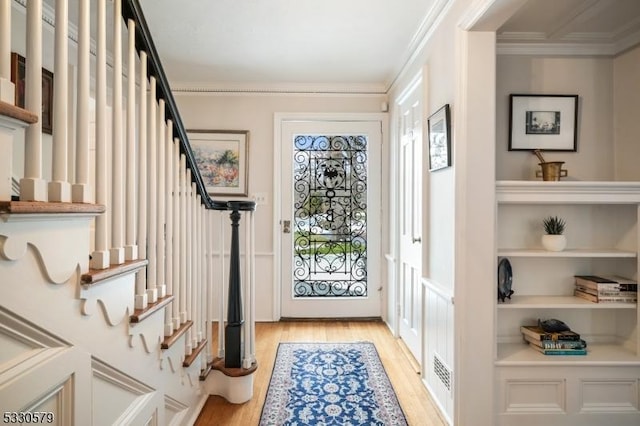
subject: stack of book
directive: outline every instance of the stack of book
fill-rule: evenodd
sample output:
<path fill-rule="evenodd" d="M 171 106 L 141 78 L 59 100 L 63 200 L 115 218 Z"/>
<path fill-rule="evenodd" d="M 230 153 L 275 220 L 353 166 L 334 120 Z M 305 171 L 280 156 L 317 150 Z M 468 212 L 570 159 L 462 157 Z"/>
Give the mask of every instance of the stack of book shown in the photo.
<path fill-rule="evenodd" d="M 571 330 L 556 332 L 545 332 L 539 325 L 533 326 L 521 326 L 521 331 L 524 339 L 532 349 L 536 350 L 546 355 L 587 355 L 586 342 L 582 340 L 579 334 Z"/>
<path fill-rule="evenodd" d="M 575 284 L 574 295 L 581 298 L 597 303 L 637 303 L 637 282 L 627 278 L 616 276 L 575 275 Z"/>

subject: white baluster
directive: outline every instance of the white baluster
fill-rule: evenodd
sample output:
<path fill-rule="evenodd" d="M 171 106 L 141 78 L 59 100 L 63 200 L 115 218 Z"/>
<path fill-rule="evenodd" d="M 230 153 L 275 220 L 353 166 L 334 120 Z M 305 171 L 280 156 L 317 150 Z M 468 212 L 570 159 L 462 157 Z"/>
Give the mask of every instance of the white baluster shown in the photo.
<path fill-rule="evenodd" d="M 252 288 L 250 279 L 251 273 L 252 260 L 250 256 L 251 242 L 250 211 L 244 211 L 245 247 L 245 253 L 244 260 L 245 274 L 243 282 L 244 286 L 244 308 L 243 306 L 245 320 L 244 325 L 244 349 L 243 368 L 247 369 L 251 367 L 252 361 L 251 346 L 252 330 L 251 326 L 253 319 L 251 309 Z"/>
<path fill-rule="evenodd" d="M 255 287 L 255 259 L 256 253 L 255 246 L 256 248 L 255 237 L 255 211 L 253 210 L 249 212 L 250 224 L 250 233 L 251 237 L 250 240 L 249 257 L 251 262 L 249 279 L 251 292 L 250 303 L 251 322 L 250 323 L 250 357 L 252 363 L 256 363 L 256 344 L 255 346 L 256 339 L 255 322 L 256 324 L 255 315 L 255 296 L 256 292 Z"/>
<path fill-rule="evenodd" d="M 157 183 L 155 178 L 157 174 L 157 151 L 156 128 L 157 112 L 156 89 L 156 79 L 152 76 L 150 79 L 150 87 L 148 105 L 148 123 L 147 127 L 148 135 L 148 177 L 148 206 L 147 210 L 148 222 L 148 229 L 147 233 L 148 239 L 147 256 L 149 262 L 147 268 L 147 291 L 149 303 L 156 303 L 158 298 L 157 285 L 157 188 Z"/>
<path fill-rule="evenodd" d="M 122 23 L 121 0 L 114 0 L 114 7 L 113 30 L 114 34 L 113 55 L 113 96 L 112 119 L 112 138 L 113 142 L 112 159 L 112 218 L 110 264 L 117 265 L 124 263 L 124 158 L 123 133 L 122 82 Z"/>
<path fill-rule="evenodd" d="M 206 314 L 206 336 L 210 343 L 207 346 L 207 363 L 212 363 L 214 356 L 213 325 L 214 318 L 213 313 L 213 302 L 215 295 L 214 291 L 213 250 L 213 241 L 214 219 L 215 217 L 212 211 L 206 210 L 205 213 L 205 224 L 206 228 L 205 232 L 206 244 L 206 279 L 207 293 Z"/>
<path fill-rule="evenodd" d="M 25 134 L 25 154 L 24 177 L 20 182 L 20 199 L 24 201 L 47 201 L 48 197 L 46 181 L 42 177 L 42 85 L 42 0 L 27 1 L 27 26 L 26 31 L 27 37 L 25 73 L 25 108 L 38 116 L 38 121 L 27 127 Z"/>
<path fill-rule="evenodd" d="M 171 167 L 173 171 L 173 181 L 172 185 L 173 191 L 173 260 L 173 270 L 174 302 L 171 304 L 172 308 L 172 318 L 174 330 L 179 328 L 181 323 L 180 318 L 180 308 L 182 301 L 181 284 L 181 269 L 180 258 L 181 252 L 180 245 L 181 231 L 180 222 L 181 218 L 180 203 L 181 198 L 180 193 L 180 163 L 179 140 L 176 138 L 173 145 L 173 163 Z"/>
<path fill-rule="evenodd" d="M 167 294 L 175 296 L 173 274 L 173 246 L 174 242 L 173 237 L 173 200 L 174 196 L 173 191 L 174 159 L 173 144 L 173 124 L 172 120 L 167 120 L 165 139 L 165 193 L 165 221 L 166 225 L 165 230 L 165 281 Z M 174 300 L 165 310 L 165 336 L 173 335 L 173 323 L 172 306 L 177 303 L 174 296 Z"/>
<path fill-rule="evenodd" d="M 96 78 L 96 203 L 104 205 L 108 204 L 107 154 L 108 150 L 106 134 L 106 107 L 107 101 L 106 90 L 107 86 L 106 73 L 106 0 L 98 0 L 97 45 Z M 92 269 L 107 269 L 110 263 L 108 247 L 108 222 L 109 208 L 105 213 L 96 217 L 95 244 L 95 250 L 92 255 L 91 264 Z"/>
<path fill-rule="evenodd" d="M 13 105 L 15 97 L 15 85 L 10 81 L 11 75 L 10 65 L 11 63 L 11 6 L 12 0 L 0 0 L 0 101 Z"/>
<path fill-rule="evenodd" d="M 76 203 L 93 203 L 92 190 L 89 181 L 89 126 L 90 120 L 89 115 L 90 81 L 91 77 L 90 72 L 90 0 L 79 0 L 78 25 L 78 49 L 77 88 L 76 129 L 75 182 L 72 186 L 72 201 Z"/>
<path fill-rule="evenodd" d="M 135 22 L 129 18 L 128 23 L 128 53 L 127 110 L 127 133 L 126 144 L 127 148 L 126 157 L 126 205 L 125 260 L 129 261 L 138 259 L 138 247 L 136 244 L 136 221 L 137 217 L 136 182 L 136 148 L 135 144 L 136 116 L 136 84 L 135 73 L 136 65 L 135 30 Z"/>
<path fill-rule="evenodd" d="M 199 203 L 197 191 L 195 183 L 191 182 L 192 199 L 191 212 L 191 232 L 188 234 L 194 237 L 191 238 L 191 268 L 192 272 L 191 287 L 191 301 L 192 319 L 194 322 L 194 331 L 191 337 L 192 347 L 194 348 L 199 344 L 198 335 L 200 331 L 198 324 L 198 290 L 199 286 L 198 263 L 198 243 L 197 215 Z"/>
<path fill-rule="evenodd" d="M 192 238 L 186 238 L 193 235 L 193 225 L 192 214 L 193 206 L 191 186 L 192 177 L 191 176 L 191 170 L 187 168 L 185 185 L 186 197 L 186 231 L 185 235 L 186 251 L 186 312 L 187 320 L 193 321 L 193 301 L 192 297 L 193 289 L 193 249 Z M 194 335 L 193 326 L 187 332 L 185 343 L 185 354 L 191 354 L 193 348 L 193 344 L 192 336 Z"/>
<path fill-rule="evenodd" d="M 143 50 L 140 54 L 140 62 L 139 79 L 140 83 L 139 92 L 139 111 L 138 136 L 139 142 L 138 162 L 139 166 L 138 171 L 138 228 L 137 226 L 139 258 L 144 259 L 147 257 L 147 150 L 147 102 L 148 98 L 147 89 L 147 54 Z M 146 291 L 147 281 L 147 273 L 145 268 L 137 274 L 136 286 L 135 309 L 145 309 L 148 304 L 148 296 Z"/>
<path fill-rule="evenodd" d="M 157 221 L 156 232 L 157 260 L 156 264 L 157 272 L 157 284 L 158 298 L 162 298 L 166 296 L 165 268 L 165 185 L 165 135 L 166 131 L 165 114 L 165 101 L 161 98 L 158 105 L 157 116 L 156 142 L 157 150 L 157 168 L 156 183 L 157 197 L 156 201 Z"/>
<path fill-rule="evenodd" d="M 198 344 L 202 341 L 203 335 L 202 327 L 204 323 L 202 317 L 202 304 L 204 300 L 204 296 L 202 292 L 203 285 L 202 268 L 203 263 L 202 260 L 202 237 L 203 231 L 202 227 L 201 212 L 202 205 L 201 194 L 196 194 L 195 211 L 196 233 L 195 244 L 196 248 L 195 249 L 195 280 L 196 298 L 195 296 L 196 306 L 197 336 L 196 340 Z M 194 184 L 194 190 L 196 188 Z"/>
<path fill-rule="evenodd" d="M 219 270 L 220 268 L 220 276 L 218 288 L 219 303 L 218 322 L 218 357 L 224 359 L 225 355 L 224 335 L 225 312 L 224 305 L 225 297 L 225 254 L 224 250 L 225 244 L 225 221 L 226 217 L 225 210 L 221 210 L 219 223 L 220 223 L 219 251 L 220 261 Z"/>
<path fill-rule="evenodd" d="M 48 186 L 48 200 L 55 202 L 71 202 L 71 187 L 68 181 L 68 170 L 67 166 L 68 154 L 67 146 L 68 132 L 68 6 L 68 0 L 57 0 L 55 6 L 55 17 L 56 21 L 55 32 L 54 73 L 56 77 L 53 93 L 53 120 L 52 181 Z"/>
<path fill-rule="evenodd" d="M 188 268 L 187 263 L 187 232 L 188 186 L 186 178 L 187 172 L 185 155 L 181 153 L 179 166 L 180 176 L 180 323 L 183 324 L 187 321 L 187 302 L 188 298 L 187 293 L 187 272 Z"/>

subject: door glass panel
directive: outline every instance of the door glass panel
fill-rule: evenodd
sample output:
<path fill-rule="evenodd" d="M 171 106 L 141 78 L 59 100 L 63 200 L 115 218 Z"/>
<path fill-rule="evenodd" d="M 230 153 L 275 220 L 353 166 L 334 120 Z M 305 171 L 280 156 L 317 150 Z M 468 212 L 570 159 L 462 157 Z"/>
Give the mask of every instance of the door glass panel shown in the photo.
<path fill-rule="evenodd" d="M 293 298 L 339 297 L 344 298 L 368 297 L 367 280 L 367 244 L 366 239 L 367 217 L 367 136 L 333 136 L 297 135 L 294 139 L 293 164 L 294 208 L 293 290 Z"/>

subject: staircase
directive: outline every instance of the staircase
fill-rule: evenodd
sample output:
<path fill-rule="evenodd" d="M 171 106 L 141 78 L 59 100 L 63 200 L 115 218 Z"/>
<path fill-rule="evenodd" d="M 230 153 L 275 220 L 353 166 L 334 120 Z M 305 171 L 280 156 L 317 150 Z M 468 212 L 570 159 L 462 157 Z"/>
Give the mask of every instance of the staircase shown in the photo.
<path fill-rule="evenodd" d="M 88 425 L 117 424 L 173 425 L 192 424 L 209 395 L 216 394 L 238 404 L 252 398 L 252 372 L 256 369 L 252 256 L 254 203 L 213 201 L 207 194 L 167 80 L 137 0 L 56 0 L 53 7 L 41 0 L 0 0 L 0 409 L 27 422 L 43 418 L 47 423 Z M 238 343 L 227 347 L 223 340 L 212 341 L 212 323 L 220 324 L 217 335 L 224 336 L 225 313 Z M 230 225 L 229 213 L 233 222 L 231 269 L 224 265 L 224 229 Z M 43 68 L 53 70 L 54 94 L 42 90 Z M 238 231 L 244 233 L 247 256 L 240 260 Z M 232 365 L 224 357 L 230 352 L 241 357 L 241 366 Z M 18 56 L 25 57 L 24 76 L 14 64 Z M 43 121 L 52 119 L 52 135 L 43 132 Z M 239 278 L 244 265 L 244 281 Z"/>

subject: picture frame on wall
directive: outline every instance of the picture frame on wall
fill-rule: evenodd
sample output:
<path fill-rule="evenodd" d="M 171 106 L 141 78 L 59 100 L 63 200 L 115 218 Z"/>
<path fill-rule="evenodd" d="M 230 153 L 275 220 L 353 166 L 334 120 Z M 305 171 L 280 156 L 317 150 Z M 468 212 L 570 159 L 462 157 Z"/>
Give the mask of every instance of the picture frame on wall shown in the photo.
<path fill-rule="evenodd" d="M 509 151 L 531 151 L 535 150 L 577 152 L 578 95 L 510 94 Z"/>
<path fill-rule="evenodd" d="M 53 73 L 43 68 L 42 71 L 42 109 L 41 114 L 42 132 L 48 134 L 52 134 L 53 126 L 53 97 L 54 77 Z M 25 108 L 25 97 L 26 61 L 24 57 L 12 51 L 11 56 L 11 80 L 15 86 L 15 105 L 21 108 Z"/>
<path fill-rule="evenodd" d="M 243 130 L 187 130 L 187 134 L 196 163 L 208 194 L 212 196 L 248 196 L 248 175 L 249 131 Z"/>
<path fill-rule="evenodd" d="M 429 170 L 434 171 L 452 166 L 451 156 L 450 121 L 450 111 L 449 104 L 446 104 L 428 117 L 428 136 L 429 158 Z"/>

